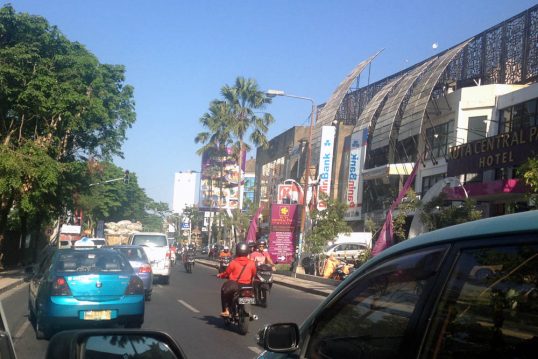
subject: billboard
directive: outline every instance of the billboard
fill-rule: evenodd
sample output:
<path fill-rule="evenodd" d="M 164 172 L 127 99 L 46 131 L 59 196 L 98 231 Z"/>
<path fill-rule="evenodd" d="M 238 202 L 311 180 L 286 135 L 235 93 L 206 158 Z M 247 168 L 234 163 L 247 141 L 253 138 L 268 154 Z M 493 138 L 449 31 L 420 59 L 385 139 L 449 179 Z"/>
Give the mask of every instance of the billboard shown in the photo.
<path fill-rule="evenodd" d="M 362 213 L 362 193 L 363 181 L 361 177 L 361 172 L 363 168 L 364 164 L 366 149 L 368 130 L 369 129 L 365 128 L 353 133 L 351 136 L 351 143 L 349 164 L 347 190 L 346 195 L 346 202 L 348 206 L 348 209 L 344 215 L 344 219 L 349 221 L 354 220 L 360 220 Z"/>
<path fill-rule="evenodd" d="M 246 152 L 244 149 L 241 154 L 242 158 L 242 167 L 240 171 L 238 162 L 233 154 L 232 148 L 227 148 L 226 153 L 221 156 L 216 155 L 210 156 L 207 152 L 202 155 L 202 160 L 200 194 L 200 207 L 203 209 L 234 209 L 239 208 L 239 202 L 240 198 L 238 188 L 239 181 L 244 177 L 244 173 L 246 161 Z"/>
<path fill-rule="evenodd" d="M 271 227 L 271 231 L 289 231 L 293 232 L 299 220 L 300 211 L 298 205 L 279 204 L 271 204 L 271 218 L 270 223 Z"/>
<path fill-rule="evenodd" d="M 333 155 L 335 134 L 336 128 L 333 126 L 322 126 L 321 143 L 319 163 L 318 172 L 319 176 L 318 199 L 318 210 L 326 210 L 326 202 L 319 200 L 321 193 L 324 193 L 329 196 L 330 192 L 331 181 L 333 161 Z"/>

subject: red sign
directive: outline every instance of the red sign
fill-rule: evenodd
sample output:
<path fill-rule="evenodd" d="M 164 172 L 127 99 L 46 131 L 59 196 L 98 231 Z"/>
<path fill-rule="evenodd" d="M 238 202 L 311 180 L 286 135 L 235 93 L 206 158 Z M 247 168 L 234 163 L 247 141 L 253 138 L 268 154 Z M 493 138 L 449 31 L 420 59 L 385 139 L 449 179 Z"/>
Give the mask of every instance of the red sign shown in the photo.
<path fill-rule="evenodd" d="M 297 205 L 281 204 L 272 204 L 271 209 L 271 226 L 279 226 L 292 227 L 296 225 L 298 219 L 298 215 L 299 211 L 297 210 L 298 206 Z"/>
<path fill-rule="evenodd" d="M 303 202 L 302 188 L 296 183 L 289 184 L 278 184 L 278 192 L 277 203 L 282 204 L 302 204 Z"/>
<path fill-rule="evenodd" d="M 274 263 L 284 263 L 288 264 L 292 262 L 294 257 L 295 251 L 295 236 L 293 232 L 270 232 L 269 237 L 269 253 Z"/>

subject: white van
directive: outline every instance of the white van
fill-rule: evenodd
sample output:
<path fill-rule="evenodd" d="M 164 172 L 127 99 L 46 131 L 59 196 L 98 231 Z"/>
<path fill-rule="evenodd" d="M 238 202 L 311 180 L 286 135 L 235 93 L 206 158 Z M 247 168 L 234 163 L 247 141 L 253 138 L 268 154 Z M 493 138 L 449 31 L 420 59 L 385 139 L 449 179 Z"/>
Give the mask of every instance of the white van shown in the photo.
<path fill-rule="evenodd" d="M 171 271 L 171 256 L 167 238 L 165 234 L 153 232 L 138 232 L 131 235 L 129 242 L 130 245 L 138 245 L 142 246 L 151 264 L 153 274 L 155 278 L 160 278 L 166 284 L 168 285 Z"/>

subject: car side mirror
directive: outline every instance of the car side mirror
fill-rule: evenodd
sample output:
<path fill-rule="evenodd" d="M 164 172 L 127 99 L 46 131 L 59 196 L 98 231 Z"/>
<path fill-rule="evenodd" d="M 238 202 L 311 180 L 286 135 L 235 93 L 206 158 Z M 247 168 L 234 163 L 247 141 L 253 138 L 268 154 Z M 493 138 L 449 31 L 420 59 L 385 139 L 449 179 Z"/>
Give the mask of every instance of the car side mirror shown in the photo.
<path fill-rule="evenodd" d="M 120 357 L 124 358 L 139 357 L 175 359 L 185 359 L 185 355 L 177 343 L 167 334 L 163 332 L 154 330 L 120 329 L 88 329 L 84 330 L 71 330 L 60 332 L 53 336 L 50 341 L 47 350 L 46 359 L 61 358 L 71 359 L 92 358 L 105 358 Z"/>
<path fill-rule="evenodd" d="M 299 347 L 300 335 L 298 326 L 294 323 L 278 323 L 276 324 L 271 324 L 266 326 L 258 332 L 257 339 L 257 343 L 265 349 L 271 352 L 282 353 L 290 353 L 297 350 Z"/>

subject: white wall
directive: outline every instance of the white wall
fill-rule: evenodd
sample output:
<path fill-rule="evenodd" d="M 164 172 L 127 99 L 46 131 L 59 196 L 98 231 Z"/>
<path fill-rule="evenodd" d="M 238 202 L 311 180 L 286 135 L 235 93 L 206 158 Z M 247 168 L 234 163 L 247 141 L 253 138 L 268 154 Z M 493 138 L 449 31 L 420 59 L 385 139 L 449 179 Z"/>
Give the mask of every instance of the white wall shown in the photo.
<path fill-rule="evenodd" d="M 174 178 L 173 200 L 172 207 L 173 212 L 180 214 L 186 205 L 191 206 L 198 205 L 199 201 L 200 185 L 200 173 L 193 173 L 189 172 L 181 172 L 175 173 Z"/>

